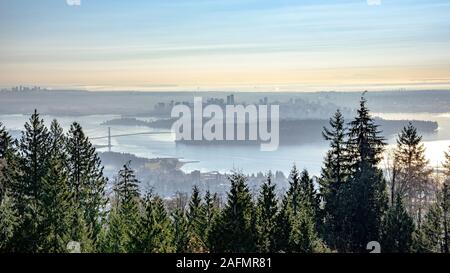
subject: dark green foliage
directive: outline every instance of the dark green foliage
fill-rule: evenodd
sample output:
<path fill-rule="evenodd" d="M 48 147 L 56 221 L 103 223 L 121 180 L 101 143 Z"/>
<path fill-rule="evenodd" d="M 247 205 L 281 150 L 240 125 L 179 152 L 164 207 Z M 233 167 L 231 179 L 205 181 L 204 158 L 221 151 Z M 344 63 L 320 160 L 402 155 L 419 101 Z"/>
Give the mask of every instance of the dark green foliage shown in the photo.
<path fill-rule="evenodd" d="M 382 218 L 387 207 L 386 182 L 381 171 L 377 166 L 380 161 L 385 144 L 377 125 L 375 125 L 366 106 L 366 100 L 362 96 L 357 115 L 353 121 L 349 123 L 349 129 L 347 147 L 347 153 L 350 178 L 345 184 L 342 195 L 342 204 L 345 214 L 343 233 L 348 237 L 343 240 L 347 243 L 346 251 L 357 252 L 364 251 L 368 242 L 373 241 L 379 241 L 381 224 Z"/>
<path fill-rule="evenodd" d="M 334 116 L 330 120 L 330 129 L 324 127 L 323 135 L 324 139 L 330 142 L 330 150 L 327 152 L 321 172 L 321 176 L 319 180 L 320 188 L 320 195 L 323 201 L 323 210 L 322 214 L 323 224 L 321 228 L 321 233 L 328 245 L 334 249 L 343 249 L 345 244 L 343 230 L 344 223 L 343 221 L 345 212 L 342 208 L 343 185 L 346 181 L 348 177 L 348 159 L 346 155 L 346 146 L 344 118 L 338 109 Z"/>
<path fill-rule="evenodd" d="M 348 236 L 345 240 L 348 242 L 347 251 L 357 252 L 364 251 L 368 241 L 380 241 L 380 235 L 382 218 L 387 207 L 387 196 L 385 190 L 385 181 L 382 172 L 378 168 L 368 165 L 370 163 L 364 162 L 356 174 L 354 174 L 344 189 L 343 198 L 343 204 L 346 213 L 345 218 L 344 234 Z"/>
<path fill-rule="evenodd" d="M 275 241 L 274 245 L 277 252 L 290 252 L 290 237 L 293 229 L 292 222 L 292 218 L 295 216 L 292 210 L 292 206 L 290 198 L 285 197 L 282 202 L 279 212 L 276 217 L 275 237 Z"/>
<path fill-rule="evenodd" d="M 0 159 L 6 159 L 12 154 L 10 153 L 15 151 L 14 145 L 15 147 L 15 142 L 9 134 L 6 129 L 0 121 Z"/>
<path fill-rule="evenodd" d="M 42 185 L 42 194 L 39 203 L 39 218 L 42 219 L 41 226 L 40 242 L 39 249 L 44 252 L 49 252 L 54 253 L 67 251 L 67 245 L 70 241 L 70 230 L 71 226 L 70 224 L 71 210 L 73 206 L 71 195 L 68 185 L 67 173 L 62 162 L 58 159 L 55 158 L 50 161 L 50 167 L 47 175 L 43 178 Z"/>
<path fill-rule="evenodd" d="M 382 252 L 395 253 L 406 253 L 411 252 L 413 244 L 413 233 L 415 229 L 414 223 L 412 219 L 408 214 L 403 204 L 400 194 L 397 194 L 394 205 L 390 207 L 385 218 L 383 222 L 381 241 L 382 248 Z"/>
<path fill-rule="evenodd" d="M 20 159 L 19 164 L 21 177 L 12 183 L 11 190 L 18 212 L 22 217 L 20 225 L 17 234 L 17 242 L 16 246 L 19 251 L 26 252 L 39 252 L 38 243 L 41 239 L 41 218 L 38 211 L 42 190 L 43 179 L 48 174 L 49 168 L 50 153 L 49 144 L 49 133 L 38 113 L 35 111 L 28 122 L 25 125 L 25 131 L 22 132 L 22 136 L 19 142 L 19 149 Z"/>
<path fill-rule="evenodd" d="M 20 176 L 19 159 L 16 148 L 17 144 L 17 141 L 13 140 L 0 121 L 0 203 L 7 190 L 11 191 L 16 187 L 17 187 Z"/>
<path fill-rule="evenodd" d="M 173 244 L 175 247 L 175 253 L 185 253 L 189 252 L 189 246 L 190 238 L 188 222 L 184 209 L 178 208 L 172 213 L 173 221 Z"/>
<path fill-rule="evenodd" d="M 112 210 L 109 216 L 109 246 L 111 252 L 129 252 L 136 248 L 133 244 L 134 242 L 133 238 L 137 237 L 138 229 L 138 222 L 140 217 L 139 202 L 139 182 L 136 178 L 134 172 L 130 167 L 128 162 L 119 172 L 118 178 L 114 188 L 115 197 L 114 197 Z"/>
<path fill-rule="evenodd" d="M 10 252 L 14 250 L 13 243 L 14 245 L 14 235 L 19 224 L 19 216 L 12 199 L 7 192 L 4 192 L 0 202 L 0 253 Z"/>
<path fill-rule="evenodd" d="M 215 222 L 212 231 L 213 247 L 211 250 L 214 252 L 230 252 L 234 253 L 251 252 L 256 252 L 256 229 L 254 215 L 255 208 L 246 182 L 246 178 L 243 174 L 237 173 L 233 173 L 229 178 L 231 185 L 227 203 L 221 214 Z"/>
<path fill-rule="evenodd" d="M 214 221 L 215 221 L 220 212 L 220 209 L 218 205 L 218 198 L 216 192 L 213 196 L 210 192 L 211 191 L 206 191 L 204 198 L 204 202 L 205 224 L 206 227 L 205 232 L 205 236 L 206 246 L 208 250 L 212 249 L 212 245 L 210 236 Z"/>
<path fill-rule="evenodd" d="M 117 206 L 114 206 L 109 212 L 107 220 L 107 224 L 105 228 L 104 234 L 100 234 L 103 236 L 99 236 L 99 240 L 100 248 L 102 252 L 111 253 L 124 253 L 128 250 L 127 245 L 129 243 L 127 233 L 126 235 L 126 230 L 123 223 L 122 218 L 118 210 L 119 210 Z"/>
<path fill-rule="evenodd" d="M 347 168 L 346 164 L 347 160 L 345 150 L 346 152 L 346 146 L 344 118 L 339 110 L 337 110 L 334 116 L 329 121 L 331 129 L 326 128 L 324 127 L 322 134 L 324 139 L 330 142 L 330 149 L 327 155 L 324 166 L 322 169 L 322 186 L 328 190 L 332 196 L 339 186 L 346 180 L 347 174 Z"/>
<path fill-rule="evenodd" d="M 194 186 L 189 204 L 189 208 L 187 213 L 188 227 L 188 231 L 190 240 L 192 244 L 191 246 L 194 247 L 195 242 L 195 249 L 191 249 L 191 252 L 203 252 L 207 247 L 207 218 L 205 207 L 202 201 L 198 187 Z"/>
<path fill-rule="evenodd" d="M 175 248 L 173 245 L 173 236 L 172 223 L 166 212 L 163 202 L 163 200 L 158 197 L 153 197 L 151 193 L 148 193 L 143 200 L 143 206 L 144 210 L 139 219 L 137 231 L 133 239 L 133 245 L 134 247 L 133 252 L 150 253 L 167 253 L 174 252 Z"/>
<path fill-rule="evenodd" d="M 319 204 L 314 188 L 313 182 L 307 171 L 303 171 L 300 176 L 294 164 L 291 172 L 290 179 L 290 187 L 284 198 L 280 211 L 277 217 L 277 223 L 275 239 L 276 250 L 284 252 L 300 252 L 304 253 L 311 252 L 319 252 L 324 250 L 323 245 L 318 235 L 317 229 Z"/>
<path fill-rule="evenodd" d="M 104 207 L 107 201 L 105 194 L 105 188 L 107 181 L 103 175 L 103 168 L 100 159 L 91 143 L 84 133 L 80 125 L 75 122 L 71 126 L 67 139 L 67 143 L 66 147 L 68 155 L 67 163 L 69 175 L 69 184 L 75 203 L 79 205 L 80 209 L 84 212 L 84 221 L 88 226 L 91 231 L 92 240 L 95 242 L 100 231 L 101 227 L 101 223 L 104 216 Z"/>
<path fill-rule="evenodd" d="M 378 125 L 375 124 L 374 120 L 370 115 L 369 110 L 366 105 L 367 101 L 363 96 L 360 101 L 360 107 L 357 111 L 357 116 L 348 124 L 349 128 L 347 136 L 348 137 L 346 146 L 347 154 L 347 160 L 350 164 L 349 166 L 351 173 L 355 173 L 363 167 L 361 163 L 365 162 L 370 166 L 377 166 L 381 159 L 385 144 L 384 139 L 381 135 L 382 132 L 378 129 Z"/>
<path fill-rule="evenodd" d="M 266 182 L 261 187 L 260 193 L 257 204 L 257 214 L 258 248 L 258 252 L 266 252 L 270 253 L 275 251 L 275 239 L 276 217 L 278 212 L 278 208 L 276 194 L 276 186 L 272 181 L 272 174 L 268 173 Z"/>
<path fill-rule="evenodd" d="M 25 130 L 22 134 L 19 144 L 19 151 L 21 156 L 22 182 L 20 186 L 17 190 L 25 199 L 29 199 L 31 201 L 36 201 L 39 197 L 41 185 L 43 177 L 47 175 L 48 171 L 50 155 L 50 136 L 48 130 L 44 125 L 44 121 L 40 117 L 36 110 L 28 122 L 25 125 Z"/>
<path fill-rule="evenodd" d="M 302 208 L 307 208 L 308 212 L 312 214 L 311 215 L 314 219 L 319 213 L 319 200 L 314 187 L 314 183 L 307 170 L 303 170 L 301 174 L 300 181 L 300 199 L 302 204 Z"/>
<path fill-rule="evenodd" d="M 293 213 L 298 213 L 300 209 L 302 200 L 301 201 L 302 190 L 300 184 L 300 175 L 298 170 L 295 164 L 294 164 L 291 170 L 289 177 L 289 188 L 286 194 L 292 208 Z"/>

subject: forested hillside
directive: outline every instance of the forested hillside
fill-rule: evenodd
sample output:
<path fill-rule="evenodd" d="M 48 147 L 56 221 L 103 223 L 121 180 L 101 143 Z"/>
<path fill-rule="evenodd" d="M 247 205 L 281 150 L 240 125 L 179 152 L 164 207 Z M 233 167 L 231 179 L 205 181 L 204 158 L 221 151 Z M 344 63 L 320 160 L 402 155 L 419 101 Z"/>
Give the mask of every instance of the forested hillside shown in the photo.
<path fill-rule="evenodd" d="M 366 252 L 366 245 L 373 240 L 381 243 L 381 252 L 449 252 L 450 153 L 446 153 L 441 174 L 434 174 L 424 156 L 424 147 L 415 127 L 411 124 L 399 132 L 396 149 L 390 161 L 383 158 L 386 143 L 381 135 L 382 129 L 370 115 L 365 98 L 361 98 L 356 116 L 348 123 L 338 110 L 323 131 L 323 136 L 330 145 L 319 177 L 313 177 L 299 166 L 293 166 L 290 174 L 288 190 L 280 197 L 270 171 L 256 196 L 251 194 L 244 174 L 236 172 L 229 175 L 230 189 L 226 200 L 221 200 L 212 192 L 202 192 L 194 186 L 189 199 L 164 200 L 151 192 L 140 192 L 139 181 L 126 161 L 113 182 L 104 178 L 102 163 L 80 124 L 74 123 L 66 133 L 55 119 L 48 129 L 36 111 L 25 125 L 20 139 L 14 140 L 0 123 L 0 252 L 21 252 L 40 253 L 67 252 L 69 242 L 79 242 L 82 252 L 124 253 L 129 252 L 163 253 L 176 252 L 296 252 L 300 253 L 333 252 Z"/>

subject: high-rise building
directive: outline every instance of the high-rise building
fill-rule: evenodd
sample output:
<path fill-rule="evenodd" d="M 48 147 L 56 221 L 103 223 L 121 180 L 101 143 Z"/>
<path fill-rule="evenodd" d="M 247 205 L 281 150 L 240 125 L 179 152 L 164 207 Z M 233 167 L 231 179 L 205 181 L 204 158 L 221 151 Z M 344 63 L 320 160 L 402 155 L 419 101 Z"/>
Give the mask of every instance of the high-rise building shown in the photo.
<path fill-rule="evenodd" d="M 233 94 L 228 96 L 227 97 L 227 105 L 234 105 L 235 103 L 234 99 L 234 95 Z"/>

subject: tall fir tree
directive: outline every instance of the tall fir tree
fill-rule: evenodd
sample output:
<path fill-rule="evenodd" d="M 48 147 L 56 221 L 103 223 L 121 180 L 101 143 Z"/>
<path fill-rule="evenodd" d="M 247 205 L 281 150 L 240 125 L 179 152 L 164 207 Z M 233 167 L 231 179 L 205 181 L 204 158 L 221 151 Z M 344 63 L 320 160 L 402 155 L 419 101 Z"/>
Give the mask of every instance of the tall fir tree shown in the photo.
<path fill-rule="evenodd" d="M 62 128 L 56 120 L 53 120 L 50 127 L 49 138 L 49 167 L 48 172 L 44 178 L 42 184 L 42 194 L 38 205 L 39 214 L 42 221 L 41 225 L 42 229 L 40 247 L 40 251 L 47 252 L 67 252 L 67 244 L 70 242 L 70 218 L 73 212 L 72 209 L 74 205 L 73 200 L 68 185 L 68 177 L 66 165 L 67 157 L 65 151 L 65 136 Z"/>
<path fill-rule="evenodd" d="M 311 212 L 311 215 L 314 219 L 319 218 L 320 211 L 320 201 L 315 189 L 313 180 L 306 169 L 301 172 L 299 184 L 300 186 L 300 192 L 301 196 L 300 197 L 302 208 L 307 207 L 309 212 Z M 317 224 L 320 224 L 320 221 L 318 219 Z"/>
<path fill-rule="evenodd" d="M 15 242 L 15 234 L 20 222 L 19 221 L 19 215 L 15 205 L 12 199 L 7 191 L 5 191 L 2 196 L 0 200 L 0 253 L 4 253 L 13 252 L 15 248 L 14 246 Z"/>
<path fill-rule="evenodd" d="M 242 173 L 234 173 L 229 176 L 231 187 L 228 197 L 227 203 L 214 225 L 212 232 L 213 246 L 212 252 L 224 252 L 239 253 L 252 252 L 256 251 L 256 239 L 255 208 L 247 184 L 247 179 Z"/>
<path fill-rule="evenodd" d="M 425 157 L 425 149 L 422 141 L 422 137 L 417 133 L 417 129 L 410 123 L 403 128 L 397 139 L 397 146 L 395 150 L 394 163 L 394 174 L 391 185 L 391 197 L 398 193 L 405 202 L 406 207 L 419 227 L 420 227 L 425 210 L 428 199 L 432 192 L 432 187 L 430 177 L 432 170 L 429 166 L 429 162 Z"/>
<path fill-rule="evenodd" d="M 7 191 L 13 190 L 20 178 L 19 158 L 17 154 L 17 142 L 10 135 L 0 121 L 0 202 Z"/>
<path fill-rule="evenodd" d="M 189 246 L 190 240 L 190 236 L 188 222 L 186 215 L 185 209 L 181 207 L 177 207 L 172 214 L 173 222 L 173 244 L 175 247 L 176 253 L 186 253 L 190 252 Z"/>
<path fill-rule="evenodd" d="M 278 211 L 278 207 L 276 195 L 276 185 L 272 181 L 273 178 L 271 173 L 269 172 L 266 179 L 265 183 L 261 187 L 261 188 L 257 204 L 257 214 L 258 248 L 258 252 L 270 253 L 275 251 L 275 244 L 276 218 Z"/>
<path fill-rule="evenodd" d="M 287 194 L 283 198 L 278 214 L 276 216 L 275 237 L 274 244 L 275 252 L 291 252 L 290 245 L 290 239 L 293 229 L 293 221 L 294 215 L 292 208 L 291 200 Z"/>
<path fill-rule="evenodd" d="M 319 231 L 329 246 L 334 249 L 343 249 L 345 244 L 343 241 L 343 229 L 344 223 L 342 222 L 344 212 L 341 207 L 342 187 L 348 177 L 348 170 L 347 165 L 348 159 L 346 156 L 346 134 L 345 121 L 341 112 L 337 110 L 333 117 L 329 120 L 330 129 L 324 127 L 322 134 L 324 139 L 330 142 L 330 148 L 326 155 L 319 180 L 320 188 L 320 195 L 323 201 L 323 226 Z"/>
<path fill-rule="evenodd" d="M 16 149 L 17 143 L 9 134 L 0 121 L 0 252 L 11 252 L 17 249 L 17 241 L 14 239 L 18 230 L 17 228 L 21 225 L 21 220 L 17 208 L 17 204 L 15 204 L 16 199 L 13 198 L 11 191 L 15 189 L 14 187 L 20 179 L 20 175 L 19 162 Z"/>
<path fill-rule="evenodd" d="M 319 202 L 314 187 L 313 181 L 310 177 L 308 172 L 305 170 L 301 172 L 299 184 L 300 192 L 300 208 L 299 212 L 294 214 L 292 220 L 292 232 L 290 235 L 290 240 L 291 250 L 295 252 L 308 253 L 324 251 L 324 247 L 318 235 L 318 227 L 321 223 L 319 215 Z"/>
<path fill-rule="evenodd" d="M 165 209 L 164 204 L 162 199 L 158 197 L 154 197 L 152 193 L 148 192 L 143 200 L 143 211 L 138 222 L 138 228 L 139 232 L 134 235 L 133 242 L 134 247 L 133 252 L 148 253 L 170 253 L 175 251 L 175 248 L 173 244 L 173 234 L 172 223 Z"/>
<path fill-rule="evenodd" d="M 49 144 L 49 132 L 39 114 L 35 110 L 29 121 L 25 123 L 25 131 L 22 132 L 22 136 L 19 142 L 20 166 L 21 177 L 12 186 L 11 192 L 14 196 L 15 202 L 17 206 L 18 212 L 22 217 L 21 225 L 18 231 L 16 244 L 18 249 L 17 250 L 21 252 L 37 252 L 41 238 L 41 219 L 38 212 L 40 200 L 42 193 L 43 178 L 47 175 L 49 168 L 49 153 L 50 149 Z"/>
<path fill-rule="evenodd" d="M 312 216 L 312 211 L 307 207 L 303 207 L 297 214 L 292 214 L 290 219 L 291 231 L 289 235 L 289 251 L 299 253 L 308 253 L 323 252 L 325 248 L 318 236 L 314 219 Z"/>
<path fill-rule="evenodd" d="M 319 215 L 319 200 L 316 194 L 312 180 L 305 169 L 300 175 L 295 165 L 294 165 L 291 171 L 290 178 L 290 186 L 283 199 L 280 210 L 277 216 L 277 222 L 275 241 L 276 251 L 281 252 L 320 252 L 324 250 L 324 246 L 319 237 L 318 232 L 317 225 L 320 221 Z"/>
<path fill-rule="evenodd" d="M 63 129 L 55 118 L 51 123 L 49 131 L 49 149 L 50 147 L 49 154 L 50 160 L 58 160 L 63 163 L 61 167 L 67 170 L 67 166 L 68 156 L 66 146 L 67 142 L 67 138 L 64 133 Z"/>
<path fill-rule="evenodd" d="M 69 186 L 72 192 L 75 203 L 79 205 L 79 210 L 83 212 L 82 217 L 85 218 L 81 221 L 74 219 L 78 222 L 83 222 L 87 224 L 91 234 L 94 245 L 100 232 L 105 210 L 104 208 L 107 202 L 105 190 L 107 180 L 103 175 L 103 169 L 100 159 L 88 138 L 84 133 L 81 125 L 75 122 L 71 126 L 67 138 L 66 148 L 68 155 Z"/>
<path fill-rule="evenodd" d="M 113 189 L 115 193 L 110 224 L 111 239 L 118 241 L 110 243 L 119 251 L 128 252 L 133 250 L 136 246 L 133 246 L 134 241 L 133 239 L 139 231 L 138 228 L 138 222 L 140 218 L 140 210 L 139 205 L 140 201 L 139 186 L 139 181 L 136 177 L 134 172 L 131 168 L 129 163 L 125 164 L 118 174 L 118 177 Z"/>
<path fill-rule="evenodd" d="M 48 172 L 50 153 L 49 155 L 50 147 L 50 135 L 48 130 L 40 116 L 35 109 L 34 113 L 30 118 L 29 122 L 25 123 L 25 130 L 22 134 L 19 145 L 19 150 L 22 160 L 21 164 L 23 175 L 22 180 L 22 186 L 18 190 L 28 198 L 36 200 L 39 198 L 41 183 L 43 178 Z"/>
<path fill-rule="evenodd" d="M 8 133 L 8 132 L 1 122 L 0 123 L 0 158 L 2 158 L 2 159 L 6 157 L 7 150 L 8 150 L 12 143 L 13 142 L 11 137 Z"/>
<path fill-rule="evenodd" d="M 212 249 L 211 233 L 212 227 L 213 229 L 213 224 L 220 212 L 220 209 L 218 204 L 218 200 L 217 193 L 211 194 L 210 190 L 207 190 L 204 197 L 204 209 L 206 225 L 205 236 L 206 246 L 208 250 Z"/>
<path fill-rule="evenodd" d="M 188 227 L 189 237 L 192 249 L 191 248 L 192 252 L 205 252 L 207 248 L 207 224 L 206 213 L 198 187 L 194 186 L 192 191 L 191 198 L 189 204 L 189 208 L 187 213 Z"/>
<path fill-rule="evenodd" d="M 289 179 L 289 188 L 286 195 L 289 200 L 289 204 L 292 206 L 292 210 L 294 214 L 298 213 L 300 210 L 302 200 L 301 199 L 302 194 L 301 192 L 302 190 L 300 184 L 300 174 L 295 164 L 294 164 L 290 172 Z"/>
<path fill-rule="evenodd" d="M 42 227 L 39 251 L 50 253 L 59 253 L 67 251 L 67 245 L 71 240 L 70 235 L 70 220 L 73 204 L 68 185 L 67 172 L 62 161 L 56 157 L 51 159 L 49 169 L 47 175 L 43 178 L 42 185 L 42 195 L 39 201 L 39 215 L 42 220 L 41 225 Z"/>
<path fill-rule="evenodd" d="M 386 182 L 382 172 L 378 167 L 385 144 L 386 145 L 380 131 L 372 118 L 366 105 L 366 99 L 362 97 L 360 103 L 360 107 L 354 120 L 349 123 L 349 128 L 347 144 L 347 156 L 349 163 L 349 169 L 350 177 L 343 190 L 344 200 L 342 203 L 346 212 L 344 221 L 345 224 L 343 232 L 348 237 L 343 241 L 347 241 L 346 251 L 356 252 L 365 251 L 366 245 L 371 241 L 378 241 L 380 238 L 380 232 L 383 215 L 387 208 L 388 200 L 386 190 Z"/>
<path fill-rule="evenodd" d="M 381 240 L 382 252 L 395 253 L 408 253 L 412 251 L 413 243 L 413 235 L 415 228 L 413 220 L 408 214 L 403 204 L 402 197 L 398 192 L 394 204 L 388 210 L 383 222 Z"/>
<path fill-rule="evenodd" d="M 100 232 L 98 240 L 98 249 L 103 252 L 110 253 L 125 253 L 128 251 L 128 247 L 125 242 L 126 238 L 125 238 L 127 231 L 124 226 L 123 220 L 120 214 L 118 206 L 114 205 L 110 210 L 107 216 L 107 220 L 104 229 Z M 133 242 L 136 248 L 136 242 Z"/>

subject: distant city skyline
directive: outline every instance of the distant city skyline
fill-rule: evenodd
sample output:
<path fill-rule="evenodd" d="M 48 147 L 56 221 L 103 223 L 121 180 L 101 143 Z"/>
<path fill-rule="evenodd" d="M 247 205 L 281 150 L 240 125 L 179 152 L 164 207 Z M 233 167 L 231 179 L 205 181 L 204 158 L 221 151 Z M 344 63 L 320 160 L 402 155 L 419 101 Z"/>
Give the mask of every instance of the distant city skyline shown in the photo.
<path fill-rule="evenodd" d="M 42 86 L 57 89 L 168 91 L 343 91 L 401 89 L 450 89 L 450 2 L 442 0 L 344 0 L 340 1 L 312 0 L 156 0 L 152 1 L 88 0 L 77 1 L 55 0 L 28 1 L 24 0 L 0 0 L 0 89 L 15 86 Z"/>

